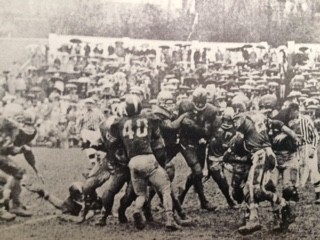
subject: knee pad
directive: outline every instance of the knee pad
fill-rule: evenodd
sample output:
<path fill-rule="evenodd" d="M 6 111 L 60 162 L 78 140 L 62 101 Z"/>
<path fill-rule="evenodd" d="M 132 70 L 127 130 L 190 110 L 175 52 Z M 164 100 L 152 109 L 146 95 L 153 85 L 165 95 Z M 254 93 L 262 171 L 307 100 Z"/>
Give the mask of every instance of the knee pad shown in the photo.
<path fill-rule="evenodd" d="M 283 189 L 283 198 L 287 201 L 295 201 L 295 202 L 299 201 L 299 195 L 296 187 L 292 186 L 288 187 L 287 187 Z"/>

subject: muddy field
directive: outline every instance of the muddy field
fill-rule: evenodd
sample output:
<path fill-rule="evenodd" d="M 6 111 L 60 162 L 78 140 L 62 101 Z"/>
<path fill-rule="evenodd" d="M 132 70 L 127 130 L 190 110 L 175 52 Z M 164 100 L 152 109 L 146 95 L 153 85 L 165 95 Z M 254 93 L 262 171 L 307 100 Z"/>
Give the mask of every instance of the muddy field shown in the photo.
<path fill-rule="evenodd" d="M 209 200 L 219 207 L 216 213 L 210 213 L 199 209 L 199 203 L 194 192 L 190 191 L 185 200 L 184 207 L 189 215 L 194 219 L 194 226 L 175 232 L 165 232 L 164 227 L 163 214 L 156 207 L 158 202 L 157 198 L 153 201 L 155 221 L 147 226 L 143 231 L 137 231 L 132 224 L 132 208 L 127 211 L 130 223 L 122 225 L 117 223 L 117 218 L 112 216 L 108 218 L 108 223 L 106 227 L 94 227 L 94 220 L 80 225 L 64 222 L 56 218 L 60 214 L 47 202 L 23 190 L 22 200 L 34 215 L 31 219 L 18 218 L 12 223 L 0 223 L 0 240 L 19 239 L 34 239 L 38 240 L 51 239 L 57 240 L 62 239 L 123 239 L 127 240 L 132 239 L 225 239 L 320 239 L 320 206 L 313 205 L 314 195 L 313 187 L 309 183 L 306 189 L 300 190 L 301 200 L 297 208 L 298 220 L 287 233 L 275 233 L 271 230 L 272 218 L 271 209 L 267 203 L 262 205 L 260 214 L 263 227 L 262 231 L 249 236 L 243 237 L 237 233 L 237 228 L 241 224 L 242 214 L 240 210 L 229 210 L 222 195 L 214 182 L 210 179 L 205 185 L 206 192 Z M 34 151 L 38 161 L 39 168 L 44 178 L 48 190 L 53 194 L 61 198 L 66 198 L 69 184 L 74 181 L 83 181 L 82 174 L 86 167 L 85 153 L 78 149 L 65 150 L 37 148 Z M 180 156 L 175 160 L 177 172 L 175 180 L 175 187 L 182 187 L 189 170 Z M 32 182 L 34 178 L 31 170 L 20 156 L 16 160 L 26 168 L 29 176 L 27 180 Z M 114 209 L 116 213 L 119 198 L 123 195 L 122 191 L 116 198 Z"/>

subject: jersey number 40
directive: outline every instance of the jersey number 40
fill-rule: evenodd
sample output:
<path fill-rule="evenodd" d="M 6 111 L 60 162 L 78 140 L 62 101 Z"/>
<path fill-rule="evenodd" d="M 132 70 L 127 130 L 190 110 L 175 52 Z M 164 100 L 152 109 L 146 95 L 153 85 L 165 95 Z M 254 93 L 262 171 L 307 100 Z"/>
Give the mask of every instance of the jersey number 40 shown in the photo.
<path fill-rule="evenodd" d="M 148 133 L 148 123 L 147 119 L 139 119 L 135 120 L 127 120 L 124 124 L 123 131 L 122 133 L 123 137 L 129 137 L 127 138 L 132 139 L 135 137 L 140 137 L 138 138 L 146 137 Z"/>

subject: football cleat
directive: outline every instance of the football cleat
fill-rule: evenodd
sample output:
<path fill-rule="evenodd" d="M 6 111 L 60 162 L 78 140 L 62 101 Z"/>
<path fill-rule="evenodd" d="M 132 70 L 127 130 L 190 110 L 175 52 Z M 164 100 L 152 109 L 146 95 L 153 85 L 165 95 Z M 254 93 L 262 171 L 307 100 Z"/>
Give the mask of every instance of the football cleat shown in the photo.
<path fill-rule="evenodd" d="M 282 222 L 281 225 L 282 230 L 284 230 L 288 229 L 289 225 L 295 222 L 296 216 L 292 208 L 288 204 L 282 208 L 281 211 Z"/>
<path fill-rule="evenodd" d="M 186 218 L 182 218 L 177 215 L 178 214 L 174 214 L 174 219 L 177 224 L 183 227 L 187 226 L 191 226 L 193 223 L 192 219 L 191 219 L 186 216 L 184 217 Z"/>
<path fill-rule="evenodd" d="M 239 233 L 243 235 L 246 235 L 251 234 L 257 231 L 261 230 L 262 226 L 261 225 L 258 221 L 249 220 L 246 224 L 238 229 Z"/>
<path fill-rule="evenodd" d="M 135 225 L 137 229 L 141 230 L 145 228 L 146 224 L 145 226 L 145 221 L 143 215 L 139 212 L 133 214 L 134 222 Z"/>
<path fill-rule="evenodd" d="M 124 211 L 121 209 L 119 209 L 118 212 L 118 218 L 119 222 L 123 224 L 128 223 L 128 220 L 126 216 L 125 211 Z"/>
<path fill-rule="evenodd" d="M 16 215 L 9 212 L 4 208 L 0 208 L 0 220 L 7 221 L 13 221 L 15 219 Z"/>
<path fill-rule="evenodd" d="M 10 213 L 11 213 L 17 216 L 24 217 L 31 217 L 32 215 L 33 214 L 23 208 L 19 206 L 19 207 L 12 208 L 10 211 Z"/>
<path fill-rule="evenodd" d="M 218 208 L 217 207 L 213 205 L 209 202 L 205 202 L 201 204 L 201 208 L 206 210 L 209 211 L 214 211 Z"/>
<path fill-rule="evenodd" d="M 97 226 L 106 226 L 107 218 L 108 217 L 104 214 L 101 214 L 100 218 L 98 220 L 95 224 Z"/>

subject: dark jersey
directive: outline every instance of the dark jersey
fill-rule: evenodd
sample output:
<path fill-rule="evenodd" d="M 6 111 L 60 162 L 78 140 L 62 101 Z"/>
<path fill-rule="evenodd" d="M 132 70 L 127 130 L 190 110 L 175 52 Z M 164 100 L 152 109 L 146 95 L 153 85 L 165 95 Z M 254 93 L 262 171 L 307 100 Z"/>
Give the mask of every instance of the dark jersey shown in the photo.
<path fill-rule="evenodd" d="M 118 118 L 111 116 L 111 117 L 101 123 L 99 128 L 101 135 L 102 140 L 101 145 L 97 150 L 99 150 L 107 153 L 107 160 L 114 166 L 121 166 L 126 166 L 128 162 L 128 159 L 126 155 L 123 143 L 116 138 L 111 135 L 110 130 L 111 124 L 116 121 L 117 121 Z"/>
<path fill-rule="evenodd" d="M 111 135 L 122 140 L 128 157 L 130 159 L 138 155 L 151 154 L 153 153 L 151 143 L 152 145 L 152 141 L 156 141 L 163 138 L 161 138 L 159 123 L 159 119 L 150 115 L 146 116 L 140 114 L 135 116 L 129 117 L 125 117 L 114 123 L 111 127 Z"/>
<path fill-rule="evenodd" d="M 234 133 L 221 129 L 223 128 L 218 128 L 215 132 L 214 136 L 211 139 L 209 143 L 208 154 L 209 156 L 222 157 L 225 152 L 229 147 L 230 140 L 233 138 L 234 134 Z M 221 125 L 221 121 L 220 117 L 217 117 L 217 124 Z"/>
<path fill-rule="evenodd" d="M 167 146 L 173 145 L 177 143 L 177 138 L 178 130 L 171 127 L 171 123 L 174 119 L 172 114 L 171 114 L 167 111 L 166 110 L 159 107 L 156 107 L 153 112 L 161 121 L 160 122 L 160 126 L 161 134 L 165 143 L 166 147 Z"/>
<path fill-rule="evenodd" d="M 278 142 L 275 142 L 274 139 L 280 134 L 284 134 L 286 133 L 282 133 L 282 128 L 284 125 L 284 123 L 282 121 L 278 120 L 274 120 L 268 119 L 267 122 L 268 133 L 270 141 L 272 145 L 272 149 L 275 151 L 286 151 L 293 152 L 296 150 L 296 146 L 293 139 L 290 136 L 286 135 L 285 136 L 282 141 Z"/>
<path fill-rule="evenodd" d="M 80 213 L 82 209 L 82 206 L 78 203 L 74 201 L 69 197 L 66 199 L 65 199 L 61 207 L 61 210 L 63 214 L 69 214 L 73 216 L 79 216 Z"/>
<path fill-rule="evenodd" d="M 268 134 L 267 130 L 266 121 L 266 117 L 262 114 L 258 112 L 250 111 L 252 112 L 247 112 L 239 114 L 236 118 L 235 125 L 238 131 L 243 134 L 245 147 L 249 152 L 253 153 L 259 150 L 267 147 L 271 147 L 271 145 Z"/>
<path fill-rule="evenodd" d="M 19 128 L 19 132 L 17 136 L 15 137 L 14 141 L 14 145 L 19 147 L 25 145 L 25 144 L 29 144 L 35 137 L 37 133 L 36 129 L 33 127 L 28 127 L 26 128 Z"/>
<path fill-rule="evenodd" d="M 218 124 L 216 124 L 216 120 L 218 109 L 211 104 L 208 104 L 204 111 L 198 112 L 193 111 L 189 113 L 181 123 L 180 138 L 181 143 L 187 145 L 194 145 L 198 144 L 199 140 L 203 138 L 209 140 L 212 135 L 214 135 L 215 131 L 217 130 Z"/>

